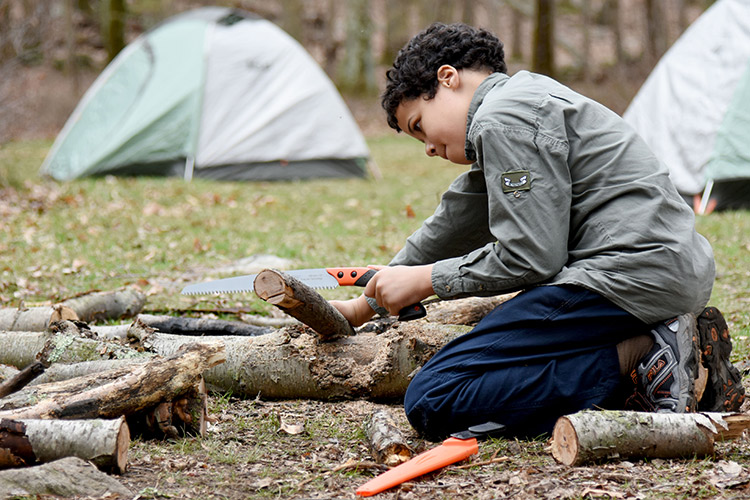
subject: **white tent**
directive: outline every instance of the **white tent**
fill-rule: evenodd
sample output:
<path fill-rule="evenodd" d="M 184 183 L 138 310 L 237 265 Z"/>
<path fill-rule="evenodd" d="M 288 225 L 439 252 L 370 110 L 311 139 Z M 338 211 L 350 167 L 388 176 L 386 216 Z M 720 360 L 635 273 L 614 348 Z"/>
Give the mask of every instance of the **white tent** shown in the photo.
<path fill-rule="evenodd" d="M 78 105 L 57 138 L 42 167 L 42 172 L 61 180 L 104 174 L 197 176 L 220 179 L 265 180 L 328 177 L 365 176 L 369 152 L 363 136 L 341 96 L 320 67 L 296 41 L 271 22 L 237 10 L 209 6 L 175 16 L 129 44 L 100 75 Z"/>
<path fill-rule="evenodd" d="M 668 166 L 673 183 L 685 197 L 703 194 L 698 212 L 704 212 L 712 195 L 723 191 L 726 197 L 717 196 L 717 201 L 728 209 L 750 205 L 750 170 L 750 0 L 719 0 L 691 25 L 662 58 L 626 110 L 624 117 L 646 141 L 659 158 Z"/>

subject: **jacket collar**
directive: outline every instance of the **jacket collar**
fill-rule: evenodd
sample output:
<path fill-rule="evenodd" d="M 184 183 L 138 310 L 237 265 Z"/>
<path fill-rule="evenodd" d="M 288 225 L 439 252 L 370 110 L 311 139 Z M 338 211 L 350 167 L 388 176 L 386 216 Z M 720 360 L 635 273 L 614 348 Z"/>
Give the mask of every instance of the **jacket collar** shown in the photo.
<path fill-rule="evenodd" d="M 476 152 L 473 145 L 469 139 L 469 131 L 472 125 L 474 115 L 488 93 L 496 86 L 504 84 L 506 80 L 510 78 L 507 74 L 495 72 L 490 75 L 479 85 L 472 98 L 469 109 L 467 119 L 465 150 L 465 155 L 468 160 L 473 161 L 477 161 Z"/>

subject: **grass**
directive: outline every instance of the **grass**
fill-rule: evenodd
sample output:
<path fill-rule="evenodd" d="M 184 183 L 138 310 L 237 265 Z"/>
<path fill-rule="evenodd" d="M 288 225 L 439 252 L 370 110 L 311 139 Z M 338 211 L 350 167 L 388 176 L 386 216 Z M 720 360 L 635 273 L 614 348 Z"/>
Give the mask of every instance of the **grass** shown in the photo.
<path fill-rule="evenodd" d="M 149 294 L 145 312 L 166 311 L 179 312 L 234 307 L 265 313 L 269 306 L 250 295 L 183 297 L 172 283 L 179 283 L 190 271 L 209 270 L 255 254 L 272 254 L 292 260 L 297 267 L 387 263 L 409 234 L 434 210 L 443 191 L 463 168 L 424 156 L 421 146 L 407 138 L 389 135 L 368 140 L 382 179 L 335 180 L 275 183 L 234 183 L 155 178 L 99 178 L 60 183 L 38 178 L 37 171 L 51 143 L 43 141 L 11 143 L 0 146 L 0 306 L 11 307 L 52 302 L 94 289 L 107 290 L 136 285 Z M 279 478 L 281 473 L 266 456 L 271 445 L 274 457 L 321 475 L 308 485 L 320 491 L 345 482 L 350 475 L 359 483 L 373 472 L 345 471 L 327 475 L 320 471 L 327 467 L 313 461 L 317 443 L 324 443 L 321 453 L 343 449 L 326 463 L 342 463 L 363 441 L 362 428 L 332 411 L 306 416 L 306 435 L 288 437 L 278 432 L 282 416 L 254 401 L 239 402 L 228 393 L 211 397 L 211 415 L 234 411 L 231 421 L 217 423 L 221 430 L 202 440 L 181 440 L 159 447 L 143 441 L 133 441 L 132 456 L 161 467 L 162 480 L 140 493 L 145 498 L 167 497 L 172 484 L 181 482 L 181 471 L 168 468 L 170 455 L 207 462 L 224 471 L 223 482 L 231 484 L 237 468 L 256 471 L 258 477 Z M 750 359 L 750 212 L 726 212 L 697 217 L 697 230 L 709 239 L 714 249 L 718 275 L 710 301 L 725 313 L 734 339 L 734 361 Z M 506 455 L 514 457 L 513 465 L 498 465 L 499 470 L 514 470 L 520 464 L 542 467 L 550 461 L 542 441 L 523 442 L 492 440 L 482 446 L 482 459 Z M 294 493 L 288 484 L 275 484 L 256 493 L 260 497 Z M 740 443 L 728 450 L 728 458 L 749 464 L 747 449 Z M 345 288 L 323 292 L 329 298 L 352 296 L 360 291 Z M 291 402 L 283 407 L 292 419 L 303 410 Z M 456 474 L 491 474 L 498 469 L 480 468 Z M 692 465 L 696 470 L 711 467 L 711 461 L 699 461 Z M 709 487 L 700 495 L 711 496 L 716 488 Z M 670 492 L 680 498 L 679 487 Z M 304 455 L 300 446 L 313 455 Z"/>

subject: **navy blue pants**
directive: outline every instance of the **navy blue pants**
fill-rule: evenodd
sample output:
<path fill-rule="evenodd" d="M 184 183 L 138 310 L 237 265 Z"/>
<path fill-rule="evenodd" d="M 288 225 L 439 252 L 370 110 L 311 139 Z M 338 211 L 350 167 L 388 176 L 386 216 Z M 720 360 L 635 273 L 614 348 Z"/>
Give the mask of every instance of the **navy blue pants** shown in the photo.
<path fill-rule="evenodd" d="M 539 286 L 523 292 L 496 308 L 470 332 L 450 342 L 426 363 L 410 383 L 405 396 L 405 411 L 412 426 L 428 439 L 438 440 L 470 426 L 492 421 L 506 425 L 510 436 L 533 437 L 550 432 L 559 416 L 588 408 L 621 408 L 624 400 L 620 377 L 616 344 L 627 338 L 648 333 L 651 327 L 598 294 L 579 287 L 567 286 Z"/>

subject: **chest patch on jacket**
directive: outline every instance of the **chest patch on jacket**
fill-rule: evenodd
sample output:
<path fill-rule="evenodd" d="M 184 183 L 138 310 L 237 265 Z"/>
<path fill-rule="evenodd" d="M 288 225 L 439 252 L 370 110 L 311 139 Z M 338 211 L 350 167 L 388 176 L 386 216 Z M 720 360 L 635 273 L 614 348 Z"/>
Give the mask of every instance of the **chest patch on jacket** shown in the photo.
<path fill-rule="evenodd" d="M 531 177 L 529 171 L 523 170 L 525 171 L 518 171 L 506 172 L 502 174 L 502 191 L 505 193 L 518 191 L 531 190 Z"/>

